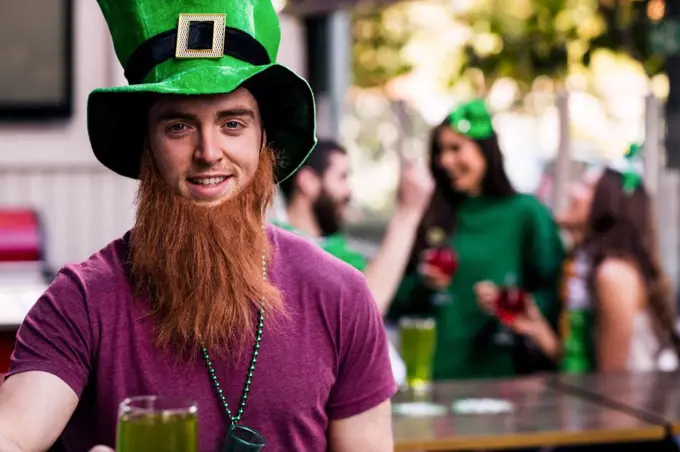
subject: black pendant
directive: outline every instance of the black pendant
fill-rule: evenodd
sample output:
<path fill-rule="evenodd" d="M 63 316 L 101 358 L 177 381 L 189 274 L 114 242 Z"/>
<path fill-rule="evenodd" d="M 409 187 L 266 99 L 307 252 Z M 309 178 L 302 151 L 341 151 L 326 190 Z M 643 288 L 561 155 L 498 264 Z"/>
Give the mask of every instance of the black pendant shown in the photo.
<path fill-rule="evenodd" d="M 257 452 L 262 450 L 266 444 L 265 437 L 252 428 L 238 425 L 232 425 L 229 429 L 222 452 Z"/>

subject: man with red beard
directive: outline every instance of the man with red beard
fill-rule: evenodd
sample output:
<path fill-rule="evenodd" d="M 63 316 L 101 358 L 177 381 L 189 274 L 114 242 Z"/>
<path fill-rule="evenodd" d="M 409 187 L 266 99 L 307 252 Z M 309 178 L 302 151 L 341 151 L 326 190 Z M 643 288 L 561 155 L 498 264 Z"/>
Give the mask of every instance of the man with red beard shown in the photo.
<path fill-rule="evenodd" d="M 155 395 L 192 399 L 198 403 L 199 451 L 219 452 L 230 432 L 245 427 L 258 431 L 266 440 L 266 451 L 388 452 L 393 449 L 390 400 L 396 389 L 390 370 L 387 343 L 379 313 L 361 274 L 291 233 L 264 225 L 264 214 L 272 199 L 275 182 L 287 178 L 303 163 L 314 144 L 314 100 L 306 82 L 275 61 L 280 37 L 278 19 L 270 0 L 228 0 L 163 2 L 159 0 L 99 0 L 130 85 L 96 90 L 88 100 L 88 131 L 95 155 L 109 170 L 140 180 L 135 227 L 85 261 L 64 267 L 30 312 L 19 330 L 10 372 L 0 391 L 0 452 L 45 450 L 57 440 L 69 451 L 86 451 L 98 444 L 114 448 L 118 406 L 128 396 Z"/>

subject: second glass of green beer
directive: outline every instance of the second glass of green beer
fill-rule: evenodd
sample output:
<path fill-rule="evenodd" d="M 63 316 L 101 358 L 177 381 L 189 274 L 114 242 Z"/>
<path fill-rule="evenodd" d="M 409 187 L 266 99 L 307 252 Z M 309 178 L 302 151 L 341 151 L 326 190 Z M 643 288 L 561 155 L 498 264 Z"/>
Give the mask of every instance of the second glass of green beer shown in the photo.
<path fill-rule="evenodd" d="M 125 399 L 120 406 L 117 433 L 116 452 L 198 452 L 198 433 L 197 404 L 192 401 L 179 398 L 156 396 L 142 396 Z"/>
<path fill-rule="evenodd" d="M 405 364 L 406 368 L 407 377 L 406 377 L 408 388 L 415 392 L 426 392 L 430 390 L 432 379 L 432 371 L 436 337 L 436 323 L 434 319 L 430 318 L 414 318 L 409 317 L 400 319 L 400 328 L 401 356 Z"/>

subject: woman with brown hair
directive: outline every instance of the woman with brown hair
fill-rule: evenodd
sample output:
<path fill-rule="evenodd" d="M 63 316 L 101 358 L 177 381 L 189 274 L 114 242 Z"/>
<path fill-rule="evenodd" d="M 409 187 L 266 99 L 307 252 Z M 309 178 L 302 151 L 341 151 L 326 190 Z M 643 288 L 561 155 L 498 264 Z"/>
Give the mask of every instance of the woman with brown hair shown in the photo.
<path fill-rule="evenodd" d="M 575 249 L 565 265 L 563 291 L 564 307 L 560 322 L 561 338 L 557 337 L 531 301 L 525 314 L 517 317 L 511 326 L 514 331 L 527 337 L 549 356 L 560 361 L 562 371 L 571 373 L 656 370 L 660 352 L 670 346 L 680 355 L 680 340 L 675 328 L 675 316 L 670 286 L 659 261 L 651 202 L 642 182 L 637 157 L 639 147 L 633 146 L 621 165 L 587 173 L 572 189 L 569 208 L 558 217 L 558 222 L 573 238 Z M 481 305 L 488 310 L 492 305 L 496 289 L 492 283 L 481 283 L 476 289 Z"/>
<path fill-rule="evenodd" d="M 473 287 L 481 281 L 490 280 L 500 285 L 510 281 L 532 293 L 543 314 L 555 324 L 559 310 L 558 283 L 564 252 L 557 226 L 548 209 L 532 196 L 516 192 L 505 173 L 502 154 L 489 111 L 482 100 L 476 99 L 457 106 L 432 132 L 429 158 L 430 170 L 435 180 L 435 192 L 418 229 L 409 266 L 387 317 L 393 321 L 408 316 L 432 316 L 436 321 L 436 344 L 433 361 L 433 379 L 438 380 L 511 376 L 533 370 L 548 361 L 541 357 L 531 358 L 521 349 L 520 338 L 508 331 L 497 319 L 480 310 Z M 427 256 L 434 250 L 442 248 L 457 256 L 458 265 L 451 261 L 446 267 L 458 267 L 454 272 L 433 264 Z"/>

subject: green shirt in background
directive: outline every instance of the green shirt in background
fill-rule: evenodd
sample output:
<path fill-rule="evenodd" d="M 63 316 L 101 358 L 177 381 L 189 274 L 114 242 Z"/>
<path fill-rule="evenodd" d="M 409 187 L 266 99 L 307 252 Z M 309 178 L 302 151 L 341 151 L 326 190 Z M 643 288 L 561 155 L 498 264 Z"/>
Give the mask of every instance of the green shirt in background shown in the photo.
<path fill-rule="evenodd" d="M 531 280 L 532 292 L 540 309 L 555 328 L 559 311 L 558 291 L 560 270 L 565 253 L 558 229 L 548 209 L 531 195 L 519 194 L 506 198 L 477 197 L 464 199 L 458 211 L 456 231 L 450 241 L 458 256 L 460 265 L 449 288 L 450 297 L 435 305 L 432 301 L 434 294 L 424 287 L 418 274 L 406 274 L 387 317 L 395 319 L 405 315 L 433 315 L 437 321 L 437 344 L 434 361 L 433 375 L 435 380 L 513 376 L 515 372 L 510 348 L 496 340 L 501 325 L 496 318 L 486 314 L 479 308 L 473 288 L 477 282 L 488 280 L 500 285 L 504 284 L 508 275 L 515 277 L 519 286 L 526 286 L 527 278 Z"/>
<path fill-rule="evenodd" d="M 337 233 L 326 237 L 314 238 L 308 237 L 288 224 L 275 221 L 273 223 L 277 226 L 304 237 L 315 242 L 324 250 L 328 253 L 345 262 L 362 272 L 364 271 L 367 265 L 367 260 L 363 255 L 352 249 L 344 235 Z"/>

